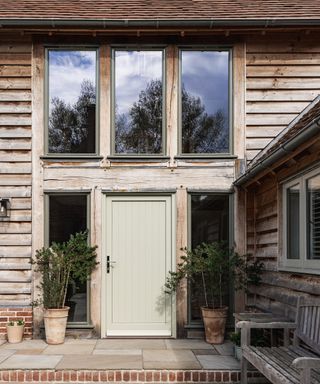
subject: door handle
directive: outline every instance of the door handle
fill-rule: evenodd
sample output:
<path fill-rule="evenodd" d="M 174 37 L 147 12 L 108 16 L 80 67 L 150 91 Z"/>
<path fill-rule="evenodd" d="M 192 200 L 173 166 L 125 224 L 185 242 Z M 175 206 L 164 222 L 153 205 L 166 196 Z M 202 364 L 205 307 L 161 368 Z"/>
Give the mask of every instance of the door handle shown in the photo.
<path fill-rule="evenodd" d="M 107 256 L 106 271 L 108 273 L 110 273 L 110 267 L 113 267 L 113 264 L 117 263 L 114 261 L 110 261 L 110 256 Z"/>

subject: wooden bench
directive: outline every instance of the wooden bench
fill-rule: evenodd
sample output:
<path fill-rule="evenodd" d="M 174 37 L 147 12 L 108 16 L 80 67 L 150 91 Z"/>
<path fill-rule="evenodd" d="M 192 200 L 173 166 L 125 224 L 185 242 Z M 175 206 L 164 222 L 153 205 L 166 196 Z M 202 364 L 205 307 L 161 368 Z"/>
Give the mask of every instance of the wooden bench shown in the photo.
<path fill-rule="evenodd" d="M 270 381 L 275 384 L 320 384 L 320 300 L 311 300 L 305 301 L 299 300 L 298 303 L 295 323 L 291 322 L 263 322 L 241 321 L 236 324 L 236 328 L 241 328 L 241 342 L 242 350 L 241 373 L 241 384 L 247 384 L 247 368 L 249 362 Z M 250 344 L 250 334 L 252 328 L 280 329 L 284 329 L 284 346 L 280 347 L 255 347 Z M 290 329 L 295 329 L 294 334 L 293 345 L 289 345 L 289 333 Z"/>

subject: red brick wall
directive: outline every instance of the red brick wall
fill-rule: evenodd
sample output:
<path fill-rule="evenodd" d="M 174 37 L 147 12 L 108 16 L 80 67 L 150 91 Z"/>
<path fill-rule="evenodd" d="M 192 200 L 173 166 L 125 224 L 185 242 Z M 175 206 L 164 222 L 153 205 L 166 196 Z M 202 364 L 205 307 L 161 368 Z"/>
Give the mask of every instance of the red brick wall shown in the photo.
<path fill-rule="evenodd" d="M 6 326 L 9 321 L 13 321 L 22 320 L 25 322 L 24 337 L 26 339 L 32 338 L 32 307 L 0 307 L 0 339 L 5 339 L 7 331 L 6 330 Z"/>

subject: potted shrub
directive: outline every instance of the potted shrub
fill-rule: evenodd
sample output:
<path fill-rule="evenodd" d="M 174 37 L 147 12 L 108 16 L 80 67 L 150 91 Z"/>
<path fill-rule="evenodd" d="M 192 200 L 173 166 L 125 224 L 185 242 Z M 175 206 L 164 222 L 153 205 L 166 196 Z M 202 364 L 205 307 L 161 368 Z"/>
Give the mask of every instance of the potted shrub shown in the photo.
<path fill-rule="evenodd" d="M 32 304 L 37 305 L 43 305 L 44 309 L 44 319 L 46 339 L 48 344 L 60 344 L 64 342 L 67 321 L 69 308 L 65 306 L 65 302 L 69 283 L 74 279 L 77 279 L 83 283 L 87 281 L 97 264 L 96 259 L 96 246 L 89 246 L 87 240 L 88 232 L 84 231 L 71 235 L 69 241 L 62 243 L 53 243 L 50 247 L 37 250 L 34 260 L 32 262 L 35 266 L 35 271 L 41 273 L 41 281 L 39 286 L 41 293 L 40 298 Z"/>
<path fill-rule="evenodd" d="M 232 332 L 229 337 L 231 342 L 235 343 L 234 344 L 234 357 L 238 360 L 240 361 L 242 356 L 241 341 L 241 334 L 238 330 L 238 332 Z"/>
<path fill-rule="evenodd" d="M 8 322 L 6 327 L 7 329 L 7 334 L 8 342 L 11 343 L 19 343 L 22 341 L 24 332 L 24 326 L 25 324 L 23 320 L 19 320 L 15 321 L 10 321 Z"/>
<path fill-rule="evenodd" d="M 170 272 L 165 285 L 167 294 L 175 291 L 183 278 L 193 281 L 200 279 L 202 283 L 201 286 L 205 302 L 205 306 L 201 307 L 202 316 L 204 324 L 206 337 L 206 341 L 210 343 L 217 344 L 223 343 L 227 316 L 228 312 L 228 308 L 224 303 L 224 298 L 228 293 L 230 281 L 232 281 L 234 289 L 246 289 L 249 283 L 258 284 L 260 280 L 260 274 L 264 265 L 259 262 L 249 263 L 247 255 L 240 256 L 232 250 L 228 249 L 223 243 L 202 243 L 192 250 L 184 249 L 185 253 L 181 258 L 182 262 L 178 264 L 176 272 Z"/>

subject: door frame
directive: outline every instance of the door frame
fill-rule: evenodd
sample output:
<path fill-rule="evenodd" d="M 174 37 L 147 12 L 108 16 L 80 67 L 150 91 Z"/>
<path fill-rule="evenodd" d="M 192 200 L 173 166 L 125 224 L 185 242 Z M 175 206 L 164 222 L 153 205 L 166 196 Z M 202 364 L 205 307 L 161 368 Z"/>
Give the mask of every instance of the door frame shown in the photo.
<path fill-rule="evenodd" d="M 101 316 L 100 337 L 103 338 L 107 338 L 107 321 L 106 317 L 107 303 L 107 294 L 106 289 L 107 285 L 106 280 L 106 267 L 107 245 L 107 237 L 103 234 L 107 228 L 107 198 L 116 196 L 127 197 L 142 197 L 144 196 L 149 197 L 166 196 L 171 198 L 171 232 L 172 230 L 171 239 L 171 271 L 176 271 L 176 237 L 177 217 L 176 196 L 174 192 L 171 193 L 158 191 L 160 192 L 141 193 L 113 192 L 102 192 L 102 216 L 101 237 L 102 241 L 101 248 L 102 251 L 101 256 Z M 176 314 L 176 295 L 172 293 L 171 323 L 171 337 L 176 338 L 177 327 Z M 146 336 L 143 338 L 147 338 L 150 336 Z M 109 336 L 113 338 L 116 336 Z M 153 336 L 158 338 L 160 336 Z"/>

